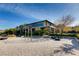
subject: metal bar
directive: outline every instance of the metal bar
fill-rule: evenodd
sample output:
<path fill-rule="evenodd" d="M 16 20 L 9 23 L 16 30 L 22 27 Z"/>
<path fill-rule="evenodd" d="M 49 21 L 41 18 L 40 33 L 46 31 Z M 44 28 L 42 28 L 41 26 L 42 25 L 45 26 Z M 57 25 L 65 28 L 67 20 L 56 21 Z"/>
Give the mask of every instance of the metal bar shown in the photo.
<path fill-rule="evenodd" d="M 32 40 L 32 26 L 31 28 L 31 42 Z"/>
<path fill-rule="evenodd" d="M 29 26 L 28 28 L 28 41 L 29 39 Z"/>
<path fill-rule="evenodd" d="M 25 41 L 26 39 L 26 27 L 25 29 Z"/>

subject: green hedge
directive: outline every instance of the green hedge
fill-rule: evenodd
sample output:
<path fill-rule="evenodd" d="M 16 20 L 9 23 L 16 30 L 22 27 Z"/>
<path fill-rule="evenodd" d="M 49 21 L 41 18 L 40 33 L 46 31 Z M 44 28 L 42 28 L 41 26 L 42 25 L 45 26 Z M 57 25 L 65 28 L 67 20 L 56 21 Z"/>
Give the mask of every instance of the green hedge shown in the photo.
<path fill-rule="evenodd" d="M 62 35 L 60 34 L 50 34 L 50 36 L 60 36 L 63 37 L 61 36 L 66 37 L 77 37 L 76 34 L 72 34 L 67 33 L 63 34 Z"/>

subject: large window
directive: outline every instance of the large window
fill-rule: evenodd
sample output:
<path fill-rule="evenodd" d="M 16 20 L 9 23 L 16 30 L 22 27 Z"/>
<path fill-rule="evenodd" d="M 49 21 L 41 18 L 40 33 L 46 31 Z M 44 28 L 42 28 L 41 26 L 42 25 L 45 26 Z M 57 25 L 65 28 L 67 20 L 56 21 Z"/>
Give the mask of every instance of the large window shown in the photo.
<path fill-rule="evenodd" d="M 44 22 L 39 22 L 37 23 L 31 24 L 32 27 L 44 27 Z"/>

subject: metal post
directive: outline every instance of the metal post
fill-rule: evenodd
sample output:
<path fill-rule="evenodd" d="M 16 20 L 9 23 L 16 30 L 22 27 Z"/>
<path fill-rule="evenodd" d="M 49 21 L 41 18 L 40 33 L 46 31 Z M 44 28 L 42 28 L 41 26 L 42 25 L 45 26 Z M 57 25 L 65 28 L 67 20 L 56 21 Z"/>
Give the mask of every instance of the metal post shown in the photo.
<path fill-rule="evenodd" d="M 28 41 L 29 39 L 29 26 L 28 28 Z"/>
<path fill-rule="evenodd" d="M 55 30 L 56 30 L 54 27 L 53 31 L 54 29 L 54 33 L 55 35 Z"/>
<path fill-rule="evenodd" d="M 31 28 L 31 42 L 32 40 L 32 26 Z"/>
<path fill-rule="evenodd" d="M 21 34 L 20 28 L 18 28 L 19 30 L 19 38 Z"/>
<path fill-rule="evenodd" d="M 26 39 L 26 27 L 25 29 L 25 41 Z"/>
<path fill-rule="evenodd" d="M 21 28 L 20 30 L 20 38 L 21 36 Z"/>

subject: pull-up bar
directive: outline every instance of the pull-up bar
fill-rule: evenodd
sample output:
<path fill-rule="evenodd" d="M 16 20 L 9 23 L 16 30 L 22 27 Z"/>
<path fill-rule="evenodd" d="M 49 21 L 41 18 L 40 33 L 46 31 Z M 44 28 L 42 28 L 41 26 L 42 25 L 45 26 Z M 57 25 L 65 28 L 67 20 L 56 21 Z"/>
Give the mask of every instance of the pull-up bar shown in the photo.
<path fill-rule="evenodd" d="M 25 40 L 26 40 L 26 33 L 27 32 L 26 29 L 28 29 L 28 41 L 30 36 L 31 37 L 31 41 L 32 41 L 32 26 L 25 26 Z M 29 33 L 31 34 L 31 36 L 29 35 Z M 31 33 L 30 32 L 31 32 Z"/>

